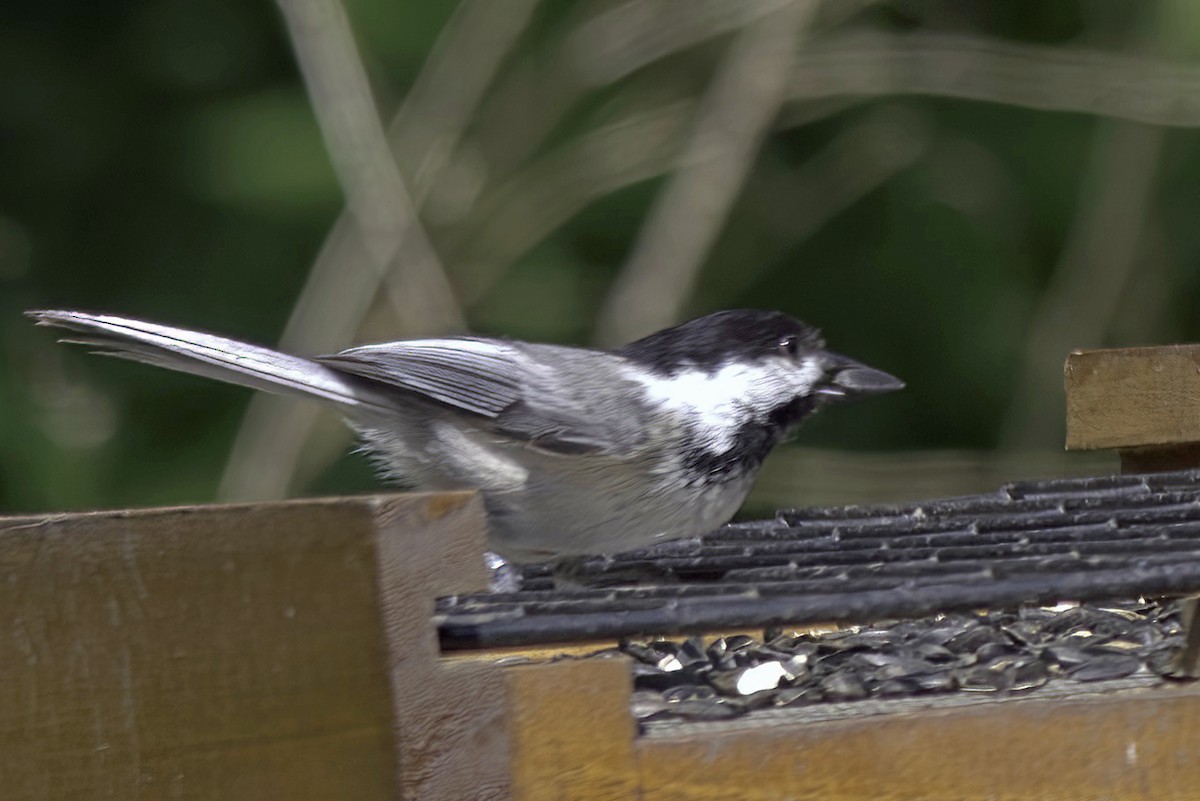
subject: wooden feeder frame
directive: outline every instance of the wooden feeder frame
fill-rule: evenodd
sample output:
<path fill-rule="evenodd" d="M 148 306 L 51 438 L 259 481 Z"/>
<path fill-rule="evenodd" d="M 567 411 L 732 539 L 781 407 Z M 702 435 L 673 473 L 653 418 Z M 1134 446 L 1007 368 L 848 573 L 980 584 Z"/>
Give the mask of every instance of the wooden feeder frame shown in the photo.
<path fill-rule="evenodd" d="M 722 723 L 688 724 L 640 736 L 630 714 L 631 672 L 625 659 L 569 659 L 510 665 L 495 652 L 442 657 L 432 619 L 435 597 L 483 589 L 484 515 L 477 496 L 453 492 L 0 519 L 0 601 L 6 631 L 0 638 L 0 786 L 6 799 L 144 798 L 304 799 L 633 799 L 685 801 L 734 798 L 907 799 L 1196 799 L 1200 793 L 1200 686 L 1189 682 L 1113 694 L 1038 695 L 974 705 L 900 704 L 836 720 L 808 721 L 803 708 Z M 1073 352 L 1066 363 L 1068 448 L 1118 448 L 1126 471 L 1200 467 L 1200 346 Z"/>

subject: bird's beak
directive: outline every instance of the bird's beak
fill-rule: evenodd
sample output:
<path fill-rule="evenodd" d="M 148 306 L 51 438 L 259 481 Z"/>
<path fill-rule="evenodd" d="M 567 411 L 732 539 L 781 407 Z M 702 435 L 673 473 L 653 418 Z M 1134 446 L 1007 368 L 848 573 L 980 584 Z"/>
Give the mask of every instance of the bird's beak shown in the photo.
<path fill-rule="evenodd" d="M 835 353 L 825 352 L 821 358 L 825 367 L 826 377 L 822 384 L 815 389 L 817 393 L 828 400 L 842 402 L 860 399 L 868 396 L 895 391 L 904 388 L 904 382 L 888 373 L 868 366 Z"/>

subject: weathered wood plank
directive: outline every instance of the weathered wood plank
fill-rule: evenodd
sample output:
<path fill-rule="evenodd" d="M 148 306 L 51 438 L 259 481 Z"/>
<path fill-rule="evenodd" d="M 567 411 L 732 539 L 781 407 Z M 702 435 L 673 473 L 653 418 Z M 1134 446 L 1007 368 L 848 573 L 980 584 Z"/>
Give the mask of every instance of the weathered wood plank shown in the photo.
<path fill-rule="evenodd" d="M 356 498 L 246 506 L 170 509 L 0 520 L 0 776 L 6 800 L 109 797 L 354 799 L 504 797 L 503 736 L 488 743 L 478 736 L 476 723 L 487 686 L 458 666 L 441 671 L 429 615 L 434 595 L 481 588 L 482 511 L 473 495 Z M 422 740 L 438 748 L 406 746 Z"/>
<path fill-rule="evenodd" d="M 878 801 L 892 799 L 1023 801 L 1029 799 L 1193 800 L 1200 780 L 1200 688 L 1190 685 L 1109 697 L 1050 700 L 1026 699 L 959 709 L 821 723 L 713 731 L 672 740 L 649 739 L 636 743 L 644 799 L 659 801 L 698 801 L 711 799 L 797 797 L 835 801 Z"/>
<path fill-rule="evenodd" d="M 514 801 L 562 801 L 566 799 L 593 801 L 624 801 L 641 798 L 632 747 L 635 728 L 629 707 L 632 682 L 629 663 L 624 659 L 590 659 L 511 667 L 504 672 L 507 693 Z"/>
<path fill-rule="evenodd" d="M 1200 442 L 1200 345 L 1175 345 L 1160 347 L 1081 351 L 1072 352 L 1066 361 L 1064 377 L 1067 400 L 1067 449 L 1134 448 Z"/>
<path fill-rule="evenodd" d="M 1017 697 L 976 704 L 940 704 L 937 698 L 923 699 L 901 710 L 853 714 L 834 720 L 810 720 L 803 708 L 720 723 L 683 725 L 667 733 L 635 737 L 628 711 L 629 667 L 620 661 L 589 659 L 506 669 L 515 801 L 550 799 L 601 801 L 636 798 L 648 801 L 713 801 L 732 798 L 819 798 L 828 801 L 881 801 L 918 798 L 930 801 L 1112 798 L 1116 801 L 1191 801 L 1200 785 L 1200 684 L 1182 684 L 1104 694 L 1086 693 Z"/>
<path fill-rule="evenodd" d="M 430 495 L 424 505 L 394 504 L 383 510 L 386 529 L 407 534 L 379 538 L 378 577 L 393 709 L 398 741 L 398 784 L 404 798 L 438 801 L 508 799 L 510 781 L 503 680 L 499 668 L 487 661 L 449 663 L 441 659 L 433 613 L 437 596 L 486 590 L 488 579 L 484 558 L 486 528 L 479 496 L 459 494 Z"/>
<path fill-rule="evenodd" d="M 1124 801 L 1185 801 L 1196 798 L 1200 779 L 1200 687 L 1188 685 L 1140 693 L 1047 700 L 1032 698 L 978 706 L 816 723 L 714 727 L 705 733 L 670 739 L 646 738 L 636 746 L 643 797 L 657 801 L 696 801 L 733 798 L 819 798 L 828 801 L 884 801 L 891 799 L 1022 801 L 1029 799 L 1120 799 Z"/>

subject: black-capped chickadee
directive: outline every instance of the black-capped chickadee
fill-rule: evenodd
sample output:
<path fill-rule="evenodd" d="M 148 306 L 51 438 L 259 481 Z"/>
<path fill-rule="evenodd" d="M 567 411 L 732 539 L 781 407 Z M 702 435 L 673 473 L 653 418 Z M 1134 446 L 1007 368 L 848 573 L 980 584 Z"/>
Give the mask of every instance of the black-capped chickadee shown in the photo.
<path fill-rule="evenodd" d="M 352 348 L 330 356 L 303 358 L 212 335 L 115 316 L 66 311 L 29 311 L 38 324 L 70 330 L 64 341 L 95 347 L 100 352 L 273 392 L 313 397 L 335 404 L 390 479 L 429 489 L 478 488 L 489 513 L 491 549 L 507 560 L 519 563 L 625 551 L 670 539 L 703 534 L 728 521 L 742 504 L 765 457 L 800 421 L 827 403 L 901 389 L 901 380 L 826 350 L 819 331 L 781 312 L 732 309 L 708 315 L 609 351 L 466 336 L 393 342 Z"/>

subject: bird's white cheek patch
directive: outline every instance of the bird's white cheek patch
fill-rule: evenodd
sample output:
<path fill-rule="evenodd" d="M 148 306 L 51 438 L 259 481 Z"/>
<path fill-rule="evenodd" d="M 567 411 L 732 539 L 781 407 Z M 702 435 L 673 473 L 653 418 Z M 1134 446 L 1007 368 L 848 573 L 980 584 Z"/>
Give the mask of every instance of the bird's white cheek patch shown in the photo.
<path fill-rule="evenodd" d="M 732 448 L 738 429 L 744 424 L 764 417 L 773 409 L 809 392 L 822 376 L 822 368 L 815 360 L 805 359 L 798 365 L 782 358 L 778 358 L 752 364 L 731 364 L 712 372 L 696 369 L 683 371 L 669 377 L 639 375 L 634 378 L 643 385 L 650 401 L 683 415 L 704 437 L 704 442 L 712 452 L 722 453 Z"/>

